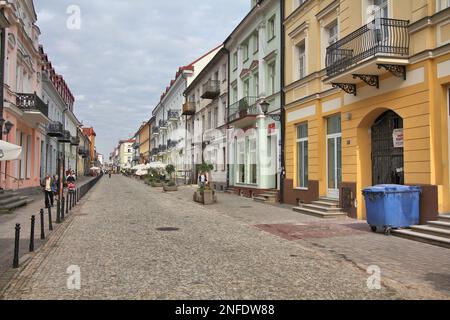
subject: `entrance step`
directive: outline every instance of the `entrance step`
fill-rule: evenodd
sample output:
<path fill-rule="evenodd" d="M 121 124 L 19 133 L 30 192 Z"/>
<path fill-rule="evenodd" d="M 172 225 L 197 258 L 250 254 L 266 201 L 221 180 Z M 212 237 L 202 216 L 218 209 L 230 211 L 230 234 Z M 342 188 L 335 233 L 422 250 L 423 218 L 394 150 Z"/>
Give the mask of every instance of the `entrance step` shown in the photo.
<path fill-rule="evenodd" d="M 422 230 L 419 232 L 415 230 L 404 229 L 401 229 L 397 230 L 392 230 L 393 235 L 416 241 L 417 241 L 447 248 L 450 248 L 450 239 L 448 238 L 434 235 L 421 232 L 424 230 Z"/>
<path fill-rule="evenodd" d="M 441 228 L 450 231 L 450 220 L 449 222 L 441 221 L 434 221 L 427 223 L 431 226 L 437 228 Z"/>
<path fill-rule="evenodd" d="M 0 212 L 2 213 L 6 213 L 11 211 L 15 209 L 26 205 L 33 201 L 32 200 L 25 196 L 20 196 L 19 192 L 14 192 L 7 190 L 2 190 L 0 193 Z"/>
<path fill-rule="evenodd" d="M 224 192 L 228 194 L 234 194 L 234 188 L 226 188 Z"/>
<path fill-rule="evenodd" d="M 440 215 L 438 218 L 439 221 L 443 221 L 450 222 L 450 214 L 442 214 L 444 215 Z"/>
<path fill-rule="evenodd" d="M 314 204 L 304 204 L 302 207 L 327 213 L 340 212 L 341 210 L 342 209 L 334 206 L 333 207 L 327 206 L 318 205 L 313 203 Z"/>
<path fill-rule="evenodd" d="M 258 197 L 253 197 L 253 200 L 257 202 L 265 203 L 268 202 L 266 198 L 265 197 L 261 197 L 257 196 Z"/>
<path fill-rule="evenodd" d="M 332 211 L 330 212 L 317 210 L 309 208 L 305 206 L 301 207 L 295 207 L 292 209 L 296 212 L 308 215 L 326 219 L 331 218 L 345 218 L 347 217 L 347 213 L 339 211 Z"/>
<path fill-rule="evenodd" d="M 5 192 L 0 193 L 0 201 L 8 198 L 13 196 L 17 196 L 20 195 L 16 192 L 7 192 L 3 191 Z"/>
<path fill-rule="evenodd" d="M 416 226 L 412 226 L 411 229 L 413 231 L 432 235 L 436 236 L 450 239 L 450 230 L 446 230 L 441 228 L 437 228 L 429 225 L 420 225 Z"/>
<path fill-rule="evenodd" d="M 315 205 L 325 207 L 333 208 L 337 208 L 339 207 L 339 203 L 335 201 L 334 202 L 328 201 L 322 201 L 321 199 L 317 201 L 313 201 L 312 204 Z"/>

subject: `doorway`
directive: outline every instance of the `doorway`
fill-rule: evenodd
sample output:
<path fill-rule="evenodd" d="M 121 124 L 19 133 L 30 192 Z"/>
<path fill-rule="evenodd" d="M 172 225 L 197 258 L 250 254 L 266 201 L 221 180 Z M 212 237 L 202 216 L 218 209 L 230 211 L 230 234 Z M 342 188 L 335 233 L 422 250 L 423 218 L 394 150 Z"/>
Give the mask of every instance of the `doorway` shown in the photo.
<path fill-rule="evenodd" d="M 342 181 L 342 142 L 341 119 L 341 115 L 337 115 L 327 119 L 327 196 L 331 198 L 338 199 L 339 197 L 339 188 Z"/>
<path fill-rule="evenodd" d="M 386 111 L 376 119 L 374 124 L 371 129 L 372 163 L 372 185 L 387 184 L 395 184 L 404 185 L 404 159 L 403 136 L 403 120 L 399 115 L 392 111 Z"/>

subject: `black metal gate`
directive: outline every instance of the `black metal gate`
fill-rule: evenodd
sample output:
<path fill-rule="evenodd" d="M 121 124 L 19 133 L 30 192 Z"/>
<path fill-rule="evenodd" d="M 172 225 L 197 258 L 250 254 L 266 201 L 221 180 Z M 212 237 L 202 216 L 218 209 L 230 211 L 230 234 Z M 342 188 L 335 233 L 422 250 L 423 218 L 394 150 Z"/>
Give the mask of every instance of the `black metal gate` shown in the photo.
<path fill-rule="evenodd" d="M 372 175 L 373 185 L 382 184 L 404 184 L 404 147 L 394 147 L 394 139 L 393 134 L 395 129 L 403 129 L 403 119 L 393 111 L 387 111 L 380 116 L 375 122 L 371 130 L 372 148 Z"/>

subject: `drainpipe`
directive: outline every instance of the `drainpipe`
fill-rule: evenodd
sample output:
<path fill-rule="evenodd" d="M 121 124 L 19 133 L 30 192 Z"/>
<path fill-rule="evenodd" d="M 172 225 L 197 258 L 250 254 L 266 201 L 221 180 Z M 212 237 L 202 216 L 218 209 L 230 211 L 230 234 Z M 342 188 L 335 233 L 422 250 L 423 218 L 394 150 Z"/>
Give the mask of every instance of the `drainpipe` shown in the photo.
<path fill-rule="evenodd" d="M 227 168 L 226 173 L 226 188 L 228 189 L 230 186 L 230 165 L 229 160 L 230 150 L 230 144 L 228 140 L 229 125 L 228 124 L 229 115 L 230 99 L 230 76 L 231 72 L 230 65 L 230 51 L 224 47 L 225 51 L 227 55 L 228 64 L 227 73 L 227 107 L 225 111 L 225 119 L 226 123 L 227 123 L 225 132 L 226 132 L 226 156 L 225 154 L 226 159 L 224 160 L 226 164 Z"/>
<path fill-rule="evenodd" d="M 285 95 L 284 91 L 285 81 L 285 61 L 284 57 L 285 49 L 285 29 L 283 21 L 285 12 L 284 8 L 285 4 L 285 0 L 281 0 L 280 9 L 281 38 L 281 85 L 281 91 L 280 89 L 281 96 L 281 138 L 281 163 L 280 186 L 280 203 L 284 203 L 284 195 L 285 165 Z"/>

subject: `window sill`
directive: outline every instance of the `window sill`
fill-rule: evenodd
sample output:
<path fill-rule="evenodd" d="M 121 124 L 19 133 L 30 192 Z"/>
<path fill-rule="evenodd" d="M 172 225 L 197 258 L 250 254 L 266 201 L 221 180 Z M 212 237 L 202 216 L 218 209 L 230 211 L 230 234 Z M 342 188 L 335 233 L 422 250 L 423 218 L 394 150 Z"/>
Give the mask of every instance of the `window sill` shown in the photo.
<path fill-rule="evenodd" d="M 294 190 L 304 191 L 308 191 L 310 189 L 306 187 L 307 188 L 303 187 L 295 187 Z"/>

